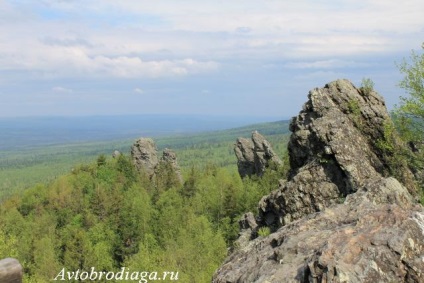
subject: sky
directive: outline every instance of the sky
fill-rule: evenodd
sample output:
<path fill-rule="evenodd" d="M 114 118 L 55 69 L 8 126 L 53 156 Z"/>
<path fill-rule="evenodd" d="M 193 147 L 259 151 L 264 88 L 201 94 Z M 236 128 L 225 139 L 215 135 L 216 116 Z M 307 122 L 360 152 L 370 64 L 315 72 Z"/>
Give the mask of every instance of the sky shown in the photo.
<path fill-rule="evenodd" d="M 202 0 L 158 0 L 152 1 L 136 0 L 42 0 L 36 1 L 14 0 L 0 0 L 0 117 L 37 116 L 129 115 L 136 114 L 185 114 L 225 116 L 244 116 L 273 119 L 288 118 L 297 114 L 306 100 L 309 90 L 340 78 L 347 78 L 359 87 L 363 78 L 372 78 L 376 89 L 385 99 L 390 110 L 405 93 L 396 86 L 402 78 L 396 65 L 409 56 L 412 49 L 419 51 L 424 40 L 424 1 L 420 0 L 298 0 L 294 1 L 276 0 Z"/>

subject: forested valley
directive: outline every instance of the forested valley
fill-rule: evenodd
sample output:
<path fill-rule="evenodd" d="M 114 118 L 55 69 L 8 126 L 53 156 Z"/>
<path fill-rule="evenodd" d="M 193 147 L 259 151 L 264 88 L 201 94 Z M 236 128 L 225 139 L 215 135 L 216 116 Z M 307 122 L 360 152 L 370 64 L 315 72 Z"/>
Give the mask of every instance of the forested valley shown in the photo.
<path fill-rule="evenodd" d="M 65 174 L 22 191 L 18 190 L 1 203 L 0 214 L 0 258 L 9 257 L 17 258 L 24 268 L 24 282 L 47 282 L 56 277 L 64 267 L 67 271 L 88 270 L 94 266 L 98 271 L 118 271 L 124 267 L 129 271 L 178 272 L 179 282 L 209 282 L 213 273 L 232 249 L 238 235 L 240 215 L 248 211 L 256 211 L 259 199 L 278 186 L 278 180 L 287 173 L 287 122 L 279 122 L 260 127 L 272 143 L 278 153 L 285 161 L 282 166 L 267 169 L 262 177 L 241 178 L 238 173 L 233 148 L 236 136 L 251 132 L 252 128 L 244 128 L 215 135 L 165 139 L 158 139 L 158 147 L 172 146 L 176 149 L 184 181 L 180 183 L 172 167 L 163 166 L 152 180 L 136 170 L 128 151 L 114 158 L 108 152 L 100 153 L 89 162 L 77 163 Z"/>

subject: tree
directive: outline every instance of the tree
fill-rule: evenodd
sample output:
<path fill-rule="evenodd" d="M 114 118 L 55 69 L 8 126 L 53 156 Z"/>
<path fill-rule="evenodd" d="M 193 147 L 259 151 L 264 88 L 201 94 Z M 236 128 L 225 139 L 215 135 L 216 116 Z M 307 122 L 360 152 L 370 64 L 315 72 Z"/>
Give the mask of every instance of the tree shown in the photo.
<path fill-rule="evenodd" d="M 406 153 L 407 162 L 409 167 L 412 171 L 417 179 L 418 183 L 422 188 L 421 195 L 421 203 L 424 203 L 424 52 L 420 54 L 412 49 L 409 61 L 403 59 L 402 63 L 398 66 L 401 73 L 405 75 L 398 85 L 405 90 L 409 95 L 408 97 L 401 97 L 401 103 L 394 112 L 393 119 L 402 139 L 410 146 L 411 151 Z M 424 42 L 421 47 L 424 51 Z"/>
<path fill-rule="evenodd" d="M 404 74 L 404 78 L 400 81 L 399 86 L 405 90 L 410 95 L 407 97 L 401 97 L 401 102 L 395 112 L 395 121 L 402 135 L 412 142 L 422 141 L 424 137 L 424 53 L 420 54 L 413 50 L 412 51 L 409 60 L 403 59 L 402 63 L 398 65 L 400 72 Z M 424 42 L 422 48 L 424 51 Z"/>

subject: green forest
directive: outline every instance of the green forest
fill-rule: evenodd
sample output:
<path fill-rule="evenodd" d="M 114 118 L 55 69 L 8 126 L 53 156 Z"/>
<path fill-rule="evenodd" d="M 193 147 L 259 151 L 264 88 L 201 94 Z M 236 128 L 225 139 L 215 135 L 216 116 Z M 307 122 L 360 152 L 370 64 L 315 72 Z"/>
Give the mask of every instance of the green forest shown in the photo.
<path fill-rule="evenodd" d="M 91 142 L 84 142 L 68 144 L 55 144 L 48 146 L 27 147 L 14 150 L 0 151 L 0 201 L 15 193 L 31 187 L 35 184 L 51 181 L 60 176 L 67 173 L 78 164 L 90 163 L 102 154 L 110 155 L 116 150 L 128 154 L 132 144 L 137 137 L 133 139 Z M 200 165 L 205 164 L 205 160 L 220 166 L 226 166 L 236 168 L 236 162 L 233 151 L 233 146 L 237 137 L 249 137 L 254 129 L 267 136 L 279 154 L 285 151 L 285 142 L 288 138 L 288 121 L 277 121 L 279 122 L 264 123 L 226 130 L 187 135 L 176 135 L 154 138 L 159 150 L 167 147 L 173 149 L 179 157 L 179 163 L 183 168 L 188 168 L 192 165 Z"/>
<path fill-rule="evenodd" d="M 17 189 L 3 201 L 0 210 L 0 258 L 16 257 L 24 265 L 25 282 L 47 282 L 57 276 L 64 267 L 66 271 L 84 270 L 89 271 L 93 266 L 99 271 L 119 271 L 123 269 L 132 271 L 178 272 L 179 282 L 208 282 L 214 272 L 231 250 L 239 231 L 238 220 L 243 213 L 256 210 L 257 204 L 263 195 L 276 188 L 277 181 L 287 173 L 288 164 L 267 170 L 262 178 L 241 179 L 237 171 L 237 161 L 233 151 L 236 136 L 250 136 L 253 129 L 258 129 L 274 144 L 274 148 L 280 157 L 287 156 L 286 150 L 288 122 L 276 122 L 231 130 L 185 137 L 158 138 L 156 142 L 159 148 L 174 147 L 182 170 L 184 182 L 180 183 L 171 167 L 162 167 L 153 181 L 136 170 L 127 149 L 121 148 L 124 153 L 117 158 L 111 158 L 111 148 L 98 147 L 100 152 L 94 151 L 95 145 L 86 145 L 73 152 L 70 144 L 61 156 L 55 149 L 39 149 L 39 156 L 24 162 L 23 155 L 8 156 L 14 163 L 9 167 L 3 164 L 4 172 L 13 172 L 17 175 L 28 174 L 30 183 L 32 174 L 39 174 L 32 170 L 40 166 L 53 171 L 57 164 L 72 165 L 66 174 L 52 178 L 45 173 L 43 182 L 23 190 Z M 89 156 L 92 160 L 74 164 L 69 163 L 79 159 L 86 160 L 89 150 L 93 150 Z M 61 159 L 67 155 L 70 159 Z"/>

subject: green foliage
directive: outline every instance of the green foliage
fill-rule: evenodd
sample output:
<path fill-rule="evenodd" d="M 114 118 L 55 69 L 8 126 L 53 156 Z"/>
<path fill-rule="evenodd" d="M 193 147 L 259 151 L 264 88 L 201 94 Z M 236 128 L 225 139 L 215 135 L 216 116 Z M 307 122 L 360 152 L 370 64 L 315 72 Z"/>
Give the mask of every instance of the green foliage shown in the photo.
<path fill-rule="evenodd" d="M 377 140 L 376 142 L 376 146 L 387 155 L 393 155 L 395 152 L 396 145 L 395 138 L 395 132 L 396 130 L 394 126 L 391 122 L 391 121 L 384 124 L 384 130 L 382 138 Z"/>
<path fill-rule="evenodd" d="M 352 115 L 350 116 L 355 126 L 362 130 L 363 126 L 363 122 L 361 114 L 361 111 L 358 100 L 352 99 L 348 101 L 348 105 L 347 106 L 349 111 Z"/>
<path fill-rule="evenodd" d="M 415 154 L 408 150 L 402 142 L 394 123 L 390 120 L 384 124 L 384 129 L 383 136 L 375 142 L 377 152 L 385 163 L 386 173 L 387 174 L 395 177 L 411 190 L 416 190 L 417 188 L 416 180 L 407 173 L 413 166 L 417 159 Z"/>
<path fill-rule="evenodd" d="M 66 175 L 57 178 L 44 185 L 36 185 L 2 202 L 0 209 L 0 255 L 17 257 L 25 268 L 25 282 L 48 282 L 64 267 L 68 270 L 84 269 L 89 270 L 93 265 L 98 270 L 117 271 L 124 266 L 132 269 L 165 271 L 174 270 L 180 272 L 180 282 L 209 282 L 213 272 L 221 263 L 238 234 L 238 220 L 245 211 L 256 211 L 257 204 L 261 197 L 278 186 L 278 179 L 286 175 L 288 166 L 271 165 L 261 178 L 241 179 L 237 171 L 233 149 L 234 133 L 226 132 L 221 140 L 215 141 L 212 135 L 200 135 L 194 139 L 204 140 L 199 145 L 191 144 L 182 145 L 177 150 L 185 182 L 181 184 L 172 168 L 164 164 L 158 168 L 156 177 L 151 180 L 145 178 L 136 170 L 129 157 L 124 154 L 115 159 L 109 159 L 100 153 L 91 155 L 91 162 L 76 166 Z M 278 153 L 285 153 L 287 138 L 271 126 L 270 130 L 276 132 L 268 138 Z M 288 164 L 287 153 L 284 159 Z"/>
<path fill-rule="evenodd" d="M 98 156 L 97 161 L 97 166 L 100 167 L 106 164 L 106 158 L 105 154 L 102 154 Z"/>
<path fill-rule="evenodd" d="M 37 183 L 44 183 L 52 181 L 71 170 L 77 164 L 88 164 L 103 154 L 107 155 L 116 150 L 127 153 L 134 140 L 125 140 L 102 142 L 92 142 L 31 147 L 12 149 L 0 152 L 0 201 Z M 279 122 L 265 123 L 228 130 L 190 135 L 163 137 L 155 139 L 160 150 L 166 147 L 174 149 L 179 157 L 179 165 L 188 168 L 192 165 L 201 166 L 208 160 L 220 166 L 234 166 L 233 143 L 238 136 L 249 136 L 253 130 L 257 130 L 268 137 L 269 141 L 281 148 L 275 148 L 279 152 L 283 151 L 280 144 L 282 139 L 287 139 L 289 121 L 277 121 Z"/>
<path fill-rule="evenodd" d="M 271 230 L 270 227 L 266 226 L 262 226 L 264 227 L 260 227 L 258 231 L 258 236 L 265 237 L 271 234 Z"/>
<path fill-rule="evenodd" d="M 382 152 L 384 158 L 388 161 L 390 168 L 394 168 L 392 174 L 396 174 L 398 167 L 403 159 L 402 156 L 404 155 L 399 151 L 401 150 L 397 144 L 396 139 L 397 135 L 396 134 L 396 130 L 393 123 L 391 121 L 384 124 L 384 130 L 382 138 L 377 140 L 376 143 L 377 148 Z"/>
<path fill-rule="evenodd" d="M 409 168 L 415 173 L 424 171 L 424 151 L 423 149 L 424 131 L 424 49 L 424 42 L 421 53 L 412 50 L 408 60 L 404 58 L 402 62 L 398 66 L 399 70 L 404 76 L 399 85 L 409 95 L 405 97 L 400 97 L 401 101 L 394 111 L 393 115 L 393 119 L 403 141 L 411 145 L 412 152 L 408 152 L 406 157 Z M 424 176 L 419 181 L 421 184 L 423 196 L 424 194 Z"/>
<path fill-rule="evenodd" d="M 12 235 L 12 236 L 6 234 L 3 228 L 1 228 L 0 233 L 0 258 L 15 257 L 17 256 L 17 249 L 16 251 L 17 242 L 16 237 Z"/>
<path fill-rule="evenodd" d="M 368 96 L 374 89 L 374 82 L 369 78 L 363 78 L 361 82 L 361 87 L 360 89 L 363 95 Z"/>
<path fill-rule="evenodd" d="M 129 186 L 133 183 L 137 181 L 137 174 L 136 170 L 131 161 L 130 158 L 126 157 L 125 155 L 121 154 L 117 159 L 117 168 L 118 172 L 122 173 L 124 177 L 127 181 L 126 185 Z"/>
<path fill-rule="evenodd" d="M 405 90 L 408 95 L 407 97 L 401 97 L 401 102 L 396 111 L 397 116 L 402 118 L 405 127 L 404 130 L 408 130 L 409 138 L 414 138 L 414 140 L 422 140 L 424 137 L 424 52 L 420 54 L 412 49 L 409 60 L 404 59 L 398 66 L 400 71 L 405 77 L 400 81 L 399 86 Z M 421 48 L 424 50 L 424 42 Z"/>
<path fill-rule="evenodd" d="M 348 101 L 348 108 L 350 112 L 351 113 L 355 116 L 359 116 L 361 114 L 359 104 L 360 103 L 356 100 L 353 99 Z"/>

